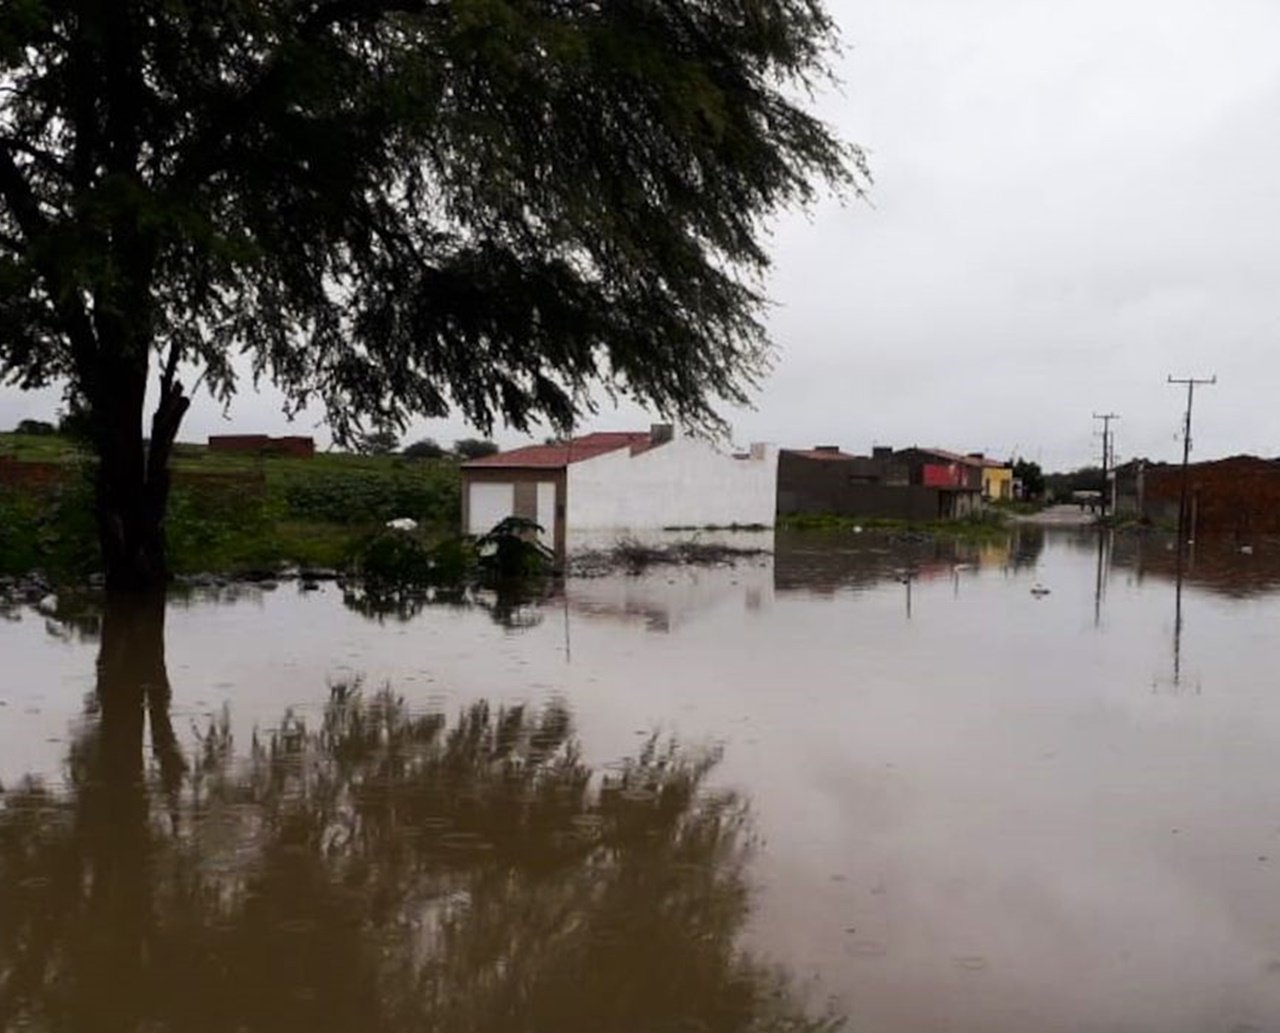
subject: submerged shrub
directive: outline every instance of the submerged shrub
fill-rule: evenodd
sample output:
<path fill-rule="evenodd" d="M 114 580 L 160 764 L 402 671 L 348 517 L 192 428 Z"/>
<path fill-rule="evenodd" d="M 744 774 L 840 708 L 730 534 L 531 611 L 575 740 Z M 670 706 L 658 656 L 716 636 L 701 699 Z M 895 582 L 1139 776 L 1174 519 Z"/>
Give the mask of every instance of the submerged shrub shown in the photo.
<path fill-rule="evenodd" d="M 357 547 L 356 568 L 366 580 L 377 583 L 393 585 L 432 583 L 432 550 L 418 537 L 412 533 L 386 528 L 368 537 Z"/>
<path fill-rule="evenodd" d="M 512 516 L 503 519 L 486 534 L 477 539 L 476 544 L 481 568 L 491 578 L 501 580 L 515 580 L 540 576 L 550 571 L 554 562 L 554 554 L 537 540 L 537 534 L 543 530 L 536 522 L 524 518 Z"/>

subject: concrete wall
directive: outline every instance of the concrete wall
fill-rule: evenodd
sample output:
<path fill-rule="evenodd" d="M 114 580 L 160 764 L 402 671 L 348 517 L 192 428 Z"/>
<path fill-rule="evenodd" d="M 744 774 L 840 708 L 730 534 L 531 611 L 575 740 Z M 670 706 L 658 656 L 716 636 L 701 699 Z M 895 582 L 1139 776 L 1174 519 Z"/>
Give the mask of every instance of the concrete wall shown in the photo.
<path fill-rule="evenodd" d="M 753 524 L 772 526 L 776 512 L 777 452 L 773 446 L 753 446 L 752 458 L 736 458 L 696 438 L 678 438 L 634 455 L 626 448 L 571 464 L 568 469 L 567 524 L 572 531 L 610 530 L 622 533 L 676 526 L 702 527 Z"/>

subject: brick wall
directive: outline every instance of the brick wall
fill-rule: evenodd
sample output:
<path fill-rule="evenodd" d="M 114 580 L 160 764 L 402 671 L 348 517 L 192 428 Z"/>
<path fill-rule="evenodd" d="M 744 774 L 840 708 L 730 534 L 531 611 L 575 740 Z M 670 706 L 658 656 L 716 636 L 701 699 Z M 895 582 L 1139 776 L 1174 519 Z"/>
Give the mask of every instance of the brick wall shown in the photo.
<path fill-rule="evenodd" d="M 1228 533 L 1243 535 L 1280 533 L 1280 462 L 1245 455 L 1209 462 L 1192 464 L 1188 469 L 1188 506 L 1193 504 L 1197 532 Z M 1147 464 L 1143 472 L 1144 515 L 1151 519 L 1176 521 L 1182 481 L 1180 465 L 1174 464 Z"/>
<path fill-rule="evenodd" d="M 0 455 L 0 487 L 25 490 L 45 488 L 64 483 L 76 473 L 76 468 L 62 464 L 43 462 L 27 462 L 17 460 L 10 456 Z"/>

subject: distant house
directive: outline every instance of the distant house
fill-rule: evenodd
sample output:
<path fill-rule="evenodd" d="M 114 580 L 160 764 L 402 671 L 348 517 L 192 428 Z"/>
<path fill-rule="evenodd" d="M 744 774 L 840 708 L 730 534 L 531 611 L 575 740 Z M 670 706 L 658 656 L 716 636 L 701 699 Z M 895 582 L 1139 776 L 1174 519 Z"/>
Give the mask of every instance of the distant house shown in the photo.
<path fill-rule="evenodd" d="M 982 495 L 984 500 L 993 501 L 1012 500 L 1015 496 L 1015 481 L 1011 464 L 987 458 L 980 453 L 972 453 L 973 457 L 982 462 Z"/>
<path fill-rule="evenodd" d="M 939 519 L 963 518 L 981 509 L 985 463 L 981 453 L 962 454 L 938 448 L 913 447 L 893 452 L 893 460 L 908 467 L 910 483 L 935 489 L 938 493 Z"/>
<path fill-rule="evenodd" d="M 610 532 L 621 536 L 678 527 L 749 525 L 772 526 L 775 512 L 777 475 L 776 449 L 757 443 L 746 453 L 728 454 L 699 439 L 675 436 L 671 425 L 659 424 L 646 431 L 598 432 L 551 444 L 525 446 L 462 464 L 463 532 L 482 535 L 507 516 L 522 516 L 542 526 L 542 541 L 562 555 L 573 545 L 572 536 L 579 532 Z"/>
<path fill-rule="evenodd" d="M 778 507 L 780 514 L 814 513 L 924 521 L 964 516 L 980 507 L 982 461 L 943 450 L 914 448 L 898 451 L 883 446 L 874 448 L 870 457 L 845 453 L 835 446 L 825 445 L 806 450 L 782 450 L 779 454 L 779 484 Z"/>

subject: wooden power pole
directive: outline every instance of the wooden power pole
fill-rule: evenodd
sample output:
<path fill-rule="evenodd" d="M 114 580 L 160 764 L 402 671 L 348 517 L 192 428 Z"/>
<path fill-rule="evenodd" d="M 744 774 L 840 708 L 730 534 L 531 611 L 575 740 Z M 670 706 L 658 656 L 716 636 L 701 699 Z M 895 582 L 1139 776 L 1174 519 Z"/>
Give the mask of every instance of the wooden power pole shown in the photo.
<path fill-rule="evenodd" d="M 1102 438 L 1102 461 L 1103 483 L 1100 504 L 1101 516 L 1105 518 L 1108 514 L 1109 492 L 1110 494 L 1109 473 L 1114 463 L 1114 455 L 1110 425 L 1111 421 L 1120 419 L 1119 415 L 1114 413 L 1098 414 L 1094 412 L 1093 419 L 1102 421 L 1103 425 Z"/>
<path fill-rule="evenodd" d="M 1166 378 L 1168 384 L 1185 384 L 1187 388 L 1187 403 L 1184 419 L 1183 441 L 1184 445 L 1181 473 L 1180 500 L 1178 520 L 1178 555 L 1180 560 L 1183 547 L 1186 542 L 1187 522 L 1188 514 L 1187 505 L 1189 470 L 1189 456 L 1192 444 L 1192 412 L 1195 389 L 1197 385 L 1216 385 L 1216 375 L 1207 378 L 1176 378 L 1170 375 Z"/>

